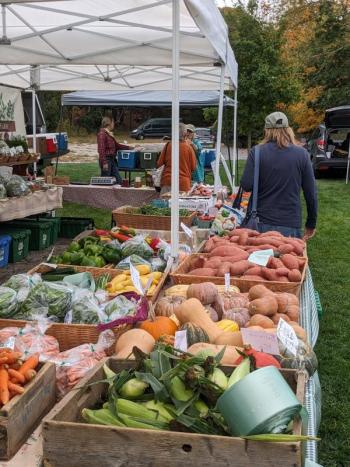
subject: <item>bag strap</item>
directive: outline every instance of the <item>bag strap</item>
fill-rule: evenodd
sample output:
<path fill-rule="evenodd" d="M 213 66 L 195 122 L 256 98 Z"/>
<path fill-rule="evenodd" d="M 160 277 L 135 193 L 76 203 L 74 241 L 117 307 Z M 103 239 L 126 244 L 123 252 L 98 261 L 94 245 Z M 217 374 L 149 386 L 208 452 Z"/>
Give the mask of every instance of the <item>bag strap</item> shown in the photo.
<path fill-rule="evenodd" d="M 259 181 L 260 159 L 260 145 L 256 145 L 254 151 L 254 174 L 253 187 L 252 200 L 252 204 L 251 209 L 252 217 L 256 217 L 257 215 L 258 190 L 259 185 Z"/>
<path fill-rule="evenodd" d="M 243 195 L 243 190 L 242 186 L 239 186 L 239 189 L 235 198 L 232 205 L 232 208 L 236 209 L 240 209 Z"/>

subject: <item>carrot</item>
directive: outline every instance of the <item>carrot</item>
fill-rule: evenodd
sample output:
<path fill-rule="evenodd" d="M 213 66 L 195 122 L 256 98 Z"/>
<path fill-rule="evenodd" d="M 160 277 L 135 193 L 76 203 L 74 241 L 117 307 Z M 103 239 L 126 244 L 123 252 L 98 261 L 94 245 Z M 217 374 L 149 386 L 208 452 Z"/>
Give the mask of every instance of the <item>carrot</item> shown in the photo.
<path fill-rule="evenodd" d="M 8 384 L 8 389 L 12 392 L 16 394 L 22 394 L 24 392 L 24 388 L 21 386 L 17 384 L 15 384 L 9 381 Z"/>
<path fill-rule="evenodd" d="M 16 363 L 22 355 L 20 352 L 12 352 L 7 354 L 7 361 L 6 363 L 10 365 Z"/>
<path fill-rule="evenodd" d="M 34 369 L 36 368 L 39 362 L 39 355 L 37 354 L 33 354 L 35 355 L 30 356 L 23 364 L 18 371 L 23 375 L 29 370 Z"/>
<path fill-rule="evenodd" d="M 9 378 L 8 372 L 3 368 L 0 368 L 0 402 L 4 405 L 9 402 L 10 397 L 9 394 L 9 390 L 8 386 Z"/>
<path fill-rule="evenodd" d="M 19 383 L 24 384 L 26 381 L 25 375 L 21 373 L 20 372 L 13 369 L 9 369 L 8 372 L 10 378 L 12 378 L 16 379 Z"/>
<path fill-rule="evenodd" d="M 37 373 L 34 369 L 29 369 L 31 370 L 27 370 L 25 374 L 25 378 L 27 382 L 28 382 L 35 378 L 35 377 Z"/>

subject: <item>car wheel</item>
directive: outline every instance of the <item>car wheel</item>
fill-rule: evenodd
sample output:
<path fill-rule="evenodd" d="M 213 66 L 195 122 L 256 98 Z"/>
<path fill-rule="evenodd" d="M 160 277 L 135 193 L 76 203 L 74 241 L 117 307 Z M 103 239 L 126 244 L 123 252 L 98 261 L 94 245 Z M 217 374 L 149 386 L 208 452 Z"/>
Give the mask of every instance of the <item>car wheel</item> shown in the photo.
<path fill-rule="evenodd" d="M 144 135 L 143 134 L 139 134 L 137 137 L 137 140 L 143 140 L 144 139 Z"/>

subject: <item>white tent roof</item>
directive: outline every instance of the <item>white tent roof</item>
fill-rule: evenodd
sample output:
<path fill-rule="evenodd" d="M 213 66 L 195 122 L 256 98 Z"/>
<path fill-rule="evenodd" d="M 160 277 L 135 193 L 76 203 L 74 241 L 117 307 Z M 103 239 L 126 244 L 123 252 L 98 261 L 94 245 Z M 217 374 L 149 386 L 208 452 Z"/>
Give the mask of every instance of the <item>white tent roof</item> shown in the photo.
<path fill-rule="evenodd" d="M 0 83 L 9 84 L 26 88 L 31 87 L 30 66 L 40 66 L 40 90 L 126 90 L 130 89 L 163 90 L 171 89 L 172 75 L 172 0 L 62 0 L 46 1 L 0 0 L 5 19 L 0 42 Z M 237 64 L 227 38 L 227 27 L 213 0 L 180 0 L 180 89 L 217 90 L 219 86 L 220 68 L 214 65 L 226 63 L 225 89 L 237 87 Z"/>

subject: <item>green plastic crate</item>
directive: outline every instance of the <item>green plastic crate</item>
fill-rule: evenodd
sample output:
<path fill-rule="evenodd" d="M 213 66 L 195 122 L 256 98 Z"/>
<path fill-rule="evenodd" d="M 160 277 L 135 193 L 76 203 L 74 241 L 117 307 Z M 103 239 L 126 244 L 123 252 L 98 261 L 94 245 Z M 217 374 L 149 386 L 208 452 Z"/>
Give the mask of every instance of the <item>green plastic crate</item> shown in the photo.
<path fill-rule="evenodd" d="M 1 233 L 5 233 L 11 237 L 12 239 L 10 246 L 9 255 L 9 263 L 15 263 L 24 259 L 28 256 L 29 252 L 29 240 L 32 232 L 28 229 L 11 229 L 5 228 L 7 229 L 1 229 Z"/>
<path fill-rule="evenodd" d="M 53 217 L 41 218 L 40 216 L 39 221 L 42 222 L 47 222 L 51 224 L 51 239 L 50 244 L 54 244 L 57 240 L 59 236 L 60 230 L 61 221 L 59 217 Z"/>
<path fill-rule="evenodd" d="M 95 226 L 93 218 L 85 218 L 65 217 L 61 217 L 60 235 L 58 236 L 65 238 L 74 238 L 82 232 L 86 230 L 93 230 Z"/>
<path fill-rule="evenodd" d="M 51 236 L 51 232 L 52 224 L 50 223 L 37 221 L 33 220 L 25 219 L 24 220 L 11 222 L 9 225 L 10 228 L 26 228 L 31 231 L 31 235 L 29 241 L 29 250 L 41 250 L 45 249 L 50 246 Z"/>

